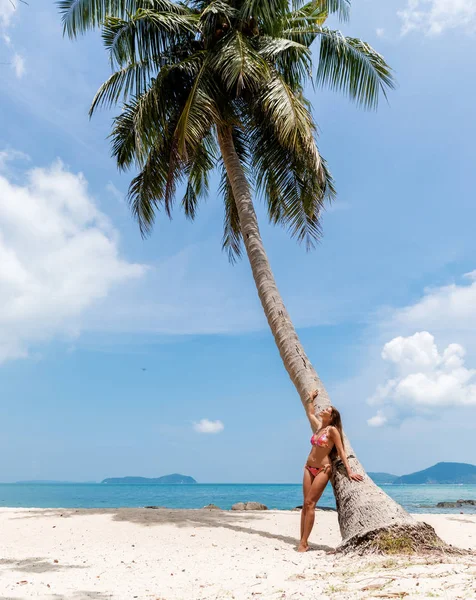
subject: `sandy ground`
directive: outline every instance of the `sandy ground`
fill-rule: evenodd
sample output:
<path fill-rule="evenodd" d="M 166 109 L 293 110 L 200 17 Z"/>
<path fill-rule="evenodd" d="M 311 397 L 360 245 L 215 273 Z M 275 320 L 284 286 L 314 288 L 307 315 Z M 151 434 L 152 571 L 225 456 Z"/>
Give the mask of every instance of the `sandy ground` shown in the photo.
<path fill-rule="evenodd" d="M 295 551 L 300 512 L 274 511 L 254 513 L 201 510 L 133 509 L 107 510 L 79 510 L 0 509 L 0 600 L 39 598 L 47 600 L 118 599 L 190 600 L 253 599 L 318 599 L 409 598 L 476 599 L 476 555 L 427 559 L 376 557 L 369 558 L 341 557 L 326 553 L 340 542 L 336 513 L 318 512 L 312 539 L 312 551 L 302 555 Z M 476 515 L 418 515 L 417 518 L 430 523 L 444 540 L 459 547 L 476 549 Z"/>

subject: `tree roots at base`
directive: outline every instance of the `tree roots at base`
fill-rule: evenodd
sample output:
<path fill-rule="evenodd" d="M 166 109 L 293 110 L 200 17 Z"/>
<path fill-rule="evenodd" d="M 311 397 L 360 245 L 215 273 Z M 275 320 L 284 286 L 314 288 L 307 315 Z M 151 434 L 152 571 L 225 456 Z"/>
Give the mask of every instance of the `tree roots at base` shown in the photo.
<path fill-rule="evenodd" d="M 414 524 L 395 525 L 371 531 L 364 534 L 355 536 L 336 549 L 340 553 L 376 554 L 385 555 L 442 555 L 446 554 L 461 555 L 469 554 L 468 551 L 454 547 L 442 541 L 437 535 L 433 527 L 425 523 L 418 523 Z"/>

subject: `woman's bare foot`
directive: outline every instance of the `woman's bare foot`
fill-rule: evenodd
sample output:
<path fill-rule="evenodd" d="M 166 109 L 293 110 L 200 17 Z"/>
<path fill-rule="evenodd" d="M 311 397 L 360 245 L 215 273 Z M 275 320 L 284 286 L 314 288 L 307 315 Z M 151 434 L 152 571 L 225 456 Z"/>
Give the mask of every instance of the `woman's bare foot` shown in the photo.
<path fill-rule="evenodd" d="M 308 544 L 306 544 L 300 543 L 299 547 L 298 547 L 297 551 L 301 553 L 307 552 L 309 549 L 309 548 Z"/>

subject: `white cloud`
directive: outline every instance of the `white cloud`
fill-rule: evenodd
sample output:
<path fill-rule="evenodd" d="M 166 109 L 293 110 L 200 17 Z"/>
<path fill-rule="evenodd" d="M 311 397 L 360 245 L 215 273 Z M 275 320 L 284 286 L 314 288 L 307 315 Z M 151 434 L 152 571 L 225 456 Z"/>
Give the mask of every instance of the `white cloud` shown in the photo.
<path fill-rule="evenodd" d="M 448 29 L 452 29 L 459 28 L 471 33 L 476 31 L 476 0 L 408 0 L 404 10 L 397 12 L 402 21 L 402 34 L 404 35 L 413 30 L 420 30 L 429 35 L 437 35 Z"/>
<path fill-rule="evenodd" d="M 474 270 L 474 271 L 466 273 L 463 277 L 471 281 L 476 281 L 476 270 Z"/>
<path fill-rule="evenodd" d="M 22 180 L 21 185 L 13 184 L 5 174 L 0 176 L 0 307 L 0 362 L 26 356 L 34 345 L 59 337 L 77 335 L 81 328 L 81 320 L 85 312 L 98 300 L 108 295 L 113 286 L 143 276 L 146 266 L 129 263 L 119 256 L 118 235 L 105 215 L 98 210 L 88 192 L 84 175 L 71 173 L 59 161 L 50 167 L 32 169 Z M 13 155 L 11 151 L 3 156 L 4 161 Z"/>
<path fill-rule="evenodd" d="M 379 38 L 383 38 L 385 35 L 385 29 L 381 28 L 377 28 L 376 30 L 376 34 Z"/>
<path fill-rule="evenodd" d="M 10 23 L 12 17 L 15 11 L 15 4 L 9 0 L 0 0 L 0 27 L 7 27 Z"/>
<path fill-rule="evenodd" d="M 207 419 L 203 419 L 198 422 L 193 424 L 194 430 L 200 433 L 213 434 L 221 432 L 224 428 L 224 424 L 220 420 L 212 421 Z"/>
<path fill-rule="evenodd" d="M 0 152 L 0 173 L 6 170 L 7 166 L 7 163 L 17 160 L 22 160 L 29 161 L 30 157 L 26 154 L 22 152 L 12 149 L 6 149 L 1 151 Z"/>
<path fill-rule="evenodd" d="M 376 427 L 380 427 L 386 424 L 387 420 L 382 410 L 378 410 L 376 415 L 368 420 L 367 422 L 369 426 Z"/>
<path fill-rule="evenodd" d="M 434 332 L 443 330 L 447 332 L 456 333 L 465 335 L 476 332 L 476 270 L 464 275 L 465 282 L 461 285 L 454 283 L 436 288 L 426 289 L 423 298 L 413 305 L 395 311 L 391 319 L 391 328 L 396 329 L 428 329 Z"/>
<path fill-rule="evenodd" d="M 14 70 L 17 78 L 22 78 L 25 73 L 25 60 L 20 54 L 16 53 L 15 53 L 12 59 L 12 67 Z"/>
<path fill-rule="evenodd" d="M 384 346 L 381 357 L 391 366 L 392 376 L 385 384 L 378 387 L 376 392 L 369 400 L 369 404 L 383 406 L 368 423 L 374 426 L 379 426 L 390 420 L 397 420 L 417 414 L 424 415 L 431 415 L 441 408 L 456 406 L 461 407 L 476 406 L 476 369 L 468 369 L 465 365 L 465 349 L 459 344 L 449 344 L 440 354 L 433 335 L 424 331 L 407 337 L 400 336 L 393 339 Z"/>

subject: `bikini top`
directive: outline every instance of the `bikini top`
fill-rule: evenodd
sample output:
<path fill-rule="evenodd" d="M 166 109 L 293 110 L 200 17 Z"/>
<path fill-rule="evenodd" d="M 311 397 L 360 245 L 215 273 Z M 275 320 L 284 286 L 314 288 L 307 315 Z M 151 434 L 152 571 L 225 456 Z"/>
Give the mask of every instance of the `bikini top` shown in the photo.
<path fill-rule="evenodd" d="M 315 432 L 311 438 L 311 444 L 314 446 L 324 447 L 328 447 L 328 431 L 329 427 L 326 427 L 320 435 L 321 436 L 317 436 L 317 432 L 316 434 Z"/>

